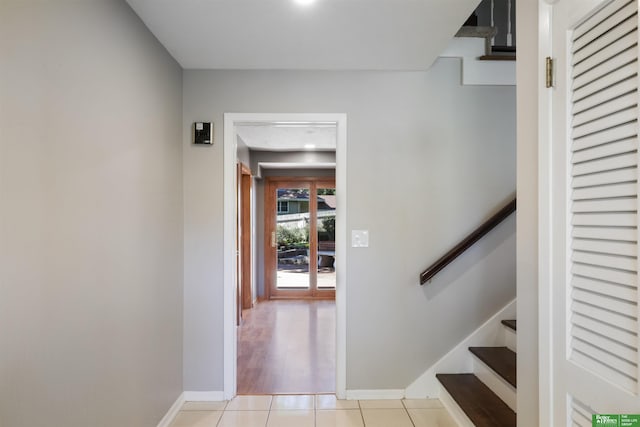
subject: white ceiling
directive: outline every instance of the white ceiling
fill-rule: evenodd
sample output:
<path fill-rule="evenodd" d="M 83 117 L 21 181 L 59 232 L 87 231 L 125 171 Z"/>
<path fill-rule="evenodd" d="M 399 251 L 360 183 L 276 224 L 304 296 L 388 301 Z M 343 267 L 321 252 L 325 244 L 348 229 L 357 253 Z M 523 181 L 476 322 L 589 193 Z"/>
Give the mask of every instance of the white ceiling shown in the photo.
<path fill-rule="evenodd" d="M 425 70 L 429 67 L 477 5 L 478 0 L 319 0 L 308 6 L 301 6 L 293 0 L 126 0 L 169 52 L 186 69 L 295 69 L 332 70 Z"/>
<path fill-rule="evenodd" d="M 242 123 L 236 125 L 236 133 L 248 147 L 255 150 L 278 151 L 294 151 L 306 149 L 317 151 L 335 151 L 337 138 L 337 128 L 335 123 L 319 123 L 289 122 L 285 123 L 257 122 L 255 123 Z"/>

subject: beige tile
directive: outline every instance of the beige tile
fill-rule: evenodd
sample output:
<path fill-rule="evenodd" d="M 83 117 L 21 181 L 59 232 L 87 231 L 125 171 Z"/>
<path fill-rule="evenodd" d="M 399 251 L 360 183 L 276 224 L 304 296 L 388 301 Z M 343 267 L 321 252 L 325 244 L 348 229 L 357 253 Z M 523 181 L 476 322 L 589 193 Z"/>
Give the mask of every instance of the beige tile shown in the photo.
<path fill-rule="evenodd" d="M 225 410 L 269 410 L 271 405 L 272 398 L 273 397 L 269 395 L 255 396 L 245 395 L 247 396 L 237 396 L 230 401 L 229 402 L 226 407 Z"/>
<path fill-rule="evenodd" d="M 404 407 L 401 400 L 387 399 L 389 400 L 360 400 L 360 407 L 364 409 L 364 408 L 371 409 L 404 409 Z"/>
<path fill-rule="evenodd" d="M 316 427 L 364 427 L 362 416 L 360 410 L 356 409 L 342 409 L 338 410 L 322 410 L 316 412 Z"/>
<path fill-rule="evenodd" d="M 362 409 L 365 425 L 367 427 L 414 427 L 414 426 L 406 410 L 404 409 Z"/>
<path fill-rule="evenodd" d="M 171 425 L 171 427 L 216 427 L 217 424 L 222 414 L 222 411 L 180 411 Z"/>
<path fill-rule="evenodd" d="M 314 409 L 314 395 L 278 395 L 273 397 L 271 409 L 274 410 L 297 410 Z"/>
<path fill-rule="evenodd" d="M 359 404 L 357 400 L 338 400 L 335 395 L 329 394 L 325 395 L 316 395 L 316 409 L 322 410 L 331 409 L 359 409 Z"/>
<path fill-rule="evenodd" d="M 220 411 L 224 410 L 227 403 L 225 400 L 221 402 L 185 402 L 182 407 L 180 411 L 199 411 L 203 410 L 210 411 Z"/>
<path fill-rule="evenodd" d="M 402 401 L 407 409 L 413 408 L 418 409 L 442 408 L 443 406 L 439 399 L 405 399 Z"/>
<path fill-rule="evenodd" d="M 457 425 L 453 420 L 445 408 L 438 408 L 436 409 L 408 409 L 410 416 L 414 423 L 415 427 L 456 427 Z"/>
<path fill-rule="evenodd" d="M 315 421 L 315 412 L 312 410 L 284 410 L 280 411 L 271 411 L 268 418 L 267 427 L 314 427 Z"/>
<path fill-rule="evenodd" d="M 265 427 L 268 419 L 269 411 L 225 411 L 217 427 Z"/>

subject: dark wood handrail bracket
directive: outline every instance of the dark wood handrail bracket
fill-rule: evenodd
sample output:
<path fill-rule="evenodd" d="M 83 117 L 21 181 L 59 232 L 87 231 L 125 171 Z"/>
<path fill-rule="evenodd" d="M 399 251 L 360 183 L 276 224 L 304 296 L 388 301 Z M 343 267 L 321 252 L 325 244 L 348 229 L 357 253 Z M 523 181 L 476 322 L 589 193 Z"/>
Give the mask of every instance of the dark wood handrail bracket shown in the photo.
<path fill-rule="evenodd" d="M 420 284 L 422 285 L 429 281 L 439 272 L 479 240 L 513 213 L 516 209 L 516 200 L 515 198 L 498 212 L 481 225 L 454 247 L 420 274 Z"/>

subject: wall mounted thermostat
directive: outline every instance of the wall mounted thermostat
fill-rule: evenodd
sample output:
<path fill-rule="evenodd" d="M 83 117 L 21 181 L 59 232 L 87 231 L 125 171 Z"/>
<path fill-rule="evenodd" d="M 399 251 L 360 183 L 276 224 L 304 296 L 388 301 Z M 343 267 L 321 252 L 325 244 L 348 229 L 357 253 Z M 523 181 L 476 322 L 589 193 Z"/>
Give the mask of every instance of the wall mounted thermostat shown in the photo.
<path fill-rule="evenodd" d="M 194 122 L 194 144 L 203 144 L 212 145 L 213 141 L 213 124 L 210 122 Z"/>

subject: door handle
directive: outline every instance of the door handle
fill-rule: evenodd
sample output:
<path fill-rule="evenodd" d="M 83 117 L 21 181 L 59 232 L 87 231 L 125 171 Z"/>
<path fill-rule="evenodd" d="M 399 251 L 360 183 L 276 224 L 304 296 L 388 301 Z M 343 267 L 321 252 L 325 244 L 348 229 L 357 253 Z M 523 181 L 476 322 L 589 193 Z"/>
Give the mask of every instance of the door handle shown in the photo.
<path fill-rule="evenodd" d="M 271 247 L 276 247 L 276 232 L 274 231 L 272 231 L 271 236 Z"/>

